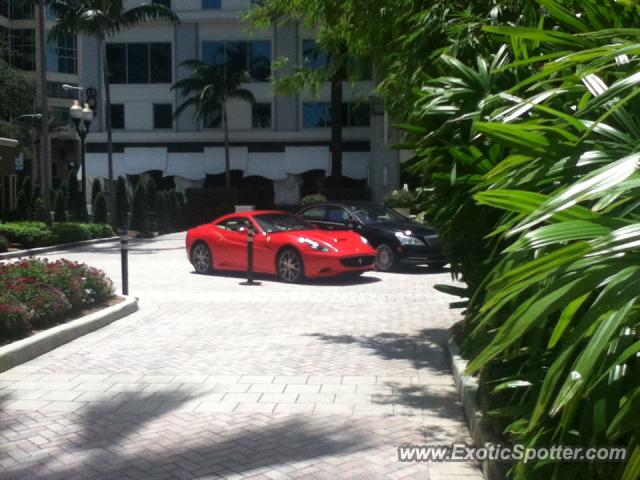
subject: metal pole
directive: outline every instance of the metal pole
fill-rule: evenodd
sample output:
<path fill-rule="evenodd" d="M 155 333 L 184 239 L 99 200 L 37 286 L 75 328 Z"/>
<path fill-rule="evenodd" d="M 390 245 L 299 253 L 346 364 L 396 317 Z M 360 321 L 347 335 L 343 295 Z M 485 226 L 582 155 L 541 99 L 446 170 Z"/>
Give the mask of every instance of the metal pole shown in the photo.
<path fill-rule="evenodd" d="M 121 250 L 121 258 L 122 280 L 122 295 L 129 295 L 128 269 L 128 256 L 129 244 L 128 246 L 129 238 L 127 234 L 120 236 Z"/>
<path fill-rule="evenodd" d="M 253 278 L 254 278 L 253 264 L 254 258 L 254 240 L 255 236 L 254 231 L 251 227 L 248 232 L 248 249 L 247 268 L 248 266 L 247 275 L 247 281 L 241 283 L 241 285 L 248 286 L 256 286 L 261 285 L 261 282 L 255 282 Z"/>
<path fill-rule="evenodd" d="M 86 130 L 83 134 L 79 133 L 81 140 L 81 165 L 82 187 L 82 195 L 84 204 L 86 205 L 87 201 L 86 191 L 87 187 L 86 182 L 86 157 L 85 146 Z"/>

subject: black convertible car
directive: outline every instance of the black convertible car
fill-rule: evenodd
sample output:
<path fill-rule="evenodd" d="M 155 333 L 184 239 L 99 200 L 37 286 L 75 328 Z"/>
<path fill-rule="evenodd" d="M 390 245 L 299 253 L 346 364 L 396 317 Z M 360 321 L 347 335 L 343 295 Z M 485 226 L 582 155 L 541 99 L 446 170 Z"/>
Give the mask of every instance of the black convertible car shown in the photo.
<path fill-rule="evenodd" d="M 431 267 L 439 268 L 447 263 L 442 253 L 440 240 L 436 231 L 415 221 L 401 215 L 394 210 L 375 203 L 366 203 L 351 202 L 347 203 L 328 203 L 312 205 L 301 210 L 298 214 L 309 222 L 323 229 L 349 229 L 360 233 L 377 250 L 376 267 L 382 271 L 390 271 L 402 264 L 427 264 Z"/>

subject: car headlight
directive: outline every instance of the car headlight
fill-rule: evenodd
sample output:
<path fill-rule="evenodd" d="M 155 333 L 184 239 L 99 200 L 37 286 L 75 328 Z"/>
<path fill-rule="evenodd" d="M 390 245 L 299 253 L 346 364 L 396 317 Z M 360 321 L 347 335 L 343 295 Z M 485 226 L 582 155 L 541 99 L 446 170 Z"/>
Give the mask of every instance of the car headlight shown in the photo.
<path fill-rule="evenodd" d="M 363 243 L 368 245 L 369 243 L 367 239 L 365 237 L 361 236 L 360 237 L 360 238 L 362 242 Z"/>
<path fill-rule="evenodd" d="M 299 237 L 299 243 L 308 245 L 312 250 L 323 252 L 330 252 L 332 249 L 337 252 L 336 248 L 324 243 L 323 243 L 304 237 Z"/>
<path fill-rule="evenodd" d="M 395 232 L 395 236 L 399 241 L 401 245 L 410 245 L 419 246 L 426 245 L 421 240 L 415 237 L 411 236 L 412 232 L 410 231 L 406 231 L 404 232 Z"/>

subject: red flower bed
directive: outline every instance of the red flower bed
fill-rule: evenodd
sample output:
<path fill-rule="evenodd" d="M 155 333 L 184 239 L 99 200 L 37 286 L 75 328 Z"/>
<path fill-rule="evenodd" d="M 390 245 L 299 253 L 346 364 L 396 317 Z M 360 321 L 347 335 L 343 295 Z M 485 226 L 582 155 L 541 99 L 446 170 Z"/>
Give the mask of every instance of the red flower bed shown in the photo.
<path fill-rule="evenodd" d="M 54 262 L 37 259 L 30 259 L 12 263 L 0 264 L 0 341 L 25 336 L 32 328 L 45 328 L 65 320 L 82 309 L 104 302 L 113 296 L 113 285 L 103 272 L 83 264 L 62 260 Z"/>

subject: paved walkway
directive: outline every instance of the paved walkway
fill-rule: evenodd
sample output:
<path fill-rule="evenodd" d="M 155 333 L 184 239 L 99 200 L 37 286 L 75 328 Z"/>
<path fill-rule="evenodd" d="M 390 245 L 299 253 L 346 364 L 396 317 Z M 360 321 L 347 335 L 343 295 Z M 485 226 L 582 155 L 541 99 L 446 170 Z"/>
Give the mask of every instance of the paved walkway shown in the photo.
<path fill-rule="evenodd" d="M 413 464 L 397 462 L 397 444 L 447 443 L 469 439 L 442 349 L 449 327 L 458 317 L 448 309 L 449 298 L 431 288 L 434 283 L 451 281 L 447 273 L 367 274 L 359 280 L 323 281 L 315 284 L 287 285 L 265 277 L 262 287 L 241 287 L 237 275 L 200 276 L 193 273 L 184 254 L 184 234 L 175 234 L 132 247 L 130 293 L 140 297 L 140 312 L 0 375 L 0 479 L 61 479 L 328 478 L 398 478 L 481 480 L 479 469 L 469 464 Z M 116 245 L 100 245 L 61 255 L 47 255 L 82 261 L 106 270 L 114 280 L 119 280 L 119 252 Z"/>

